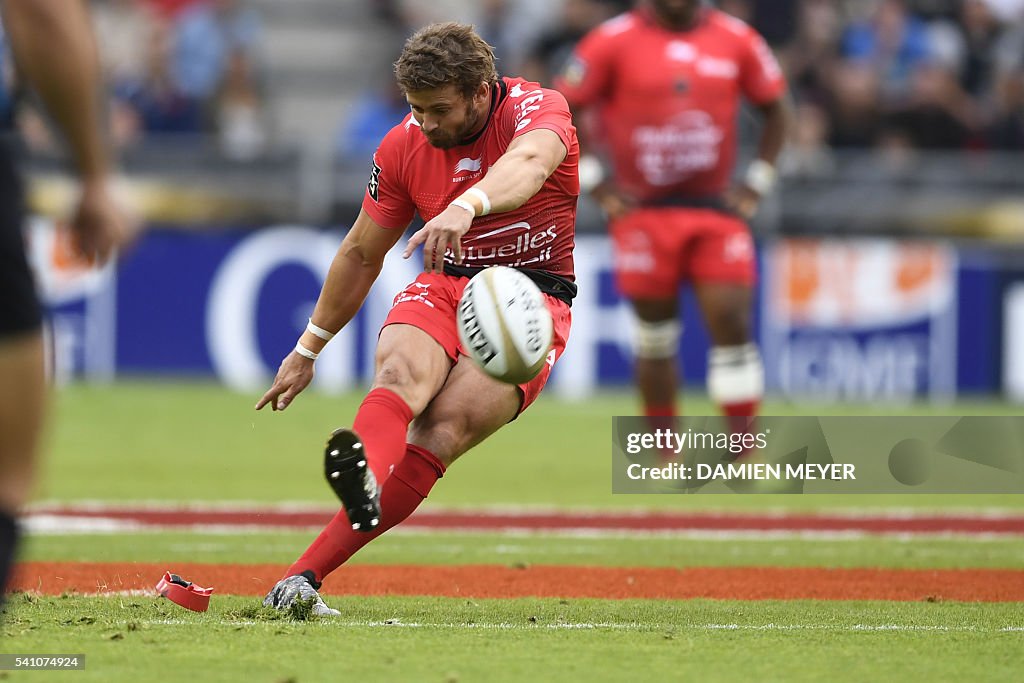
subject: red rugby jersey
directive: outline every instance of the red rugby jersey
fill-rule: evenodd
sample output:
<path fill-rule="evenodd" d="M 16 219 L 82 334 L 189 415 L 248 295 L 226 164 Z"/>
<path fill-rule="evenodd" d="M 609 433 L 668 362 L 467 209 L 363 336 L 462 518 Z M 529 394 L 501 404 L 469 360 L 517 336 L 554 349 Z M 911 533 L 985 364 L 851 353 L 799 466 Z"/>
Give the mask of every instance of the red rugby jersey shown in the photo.
<path fill-rule="evenodd" d="M 736 154 L 736 121 L 741 95 L 758 104 L 770 103 L 783 95 L 787 84 L 776 60 L 762 37 L 746 24 L 722 12 L 708 8 L 700 11 L 697 25 L 686 31 L 673 31 L 658 25 L 647 9 L 634 10 L 605 22 L 582 40 L 556 86 L 573 106 L 599 106 L 600 146 L 608 151 L 618 184 L 641 200 L 652 200 L 674 195 L 698 197 L 722 194 L 729 181 Z"/>
<path fill-rule="evenodd" d="M 513 138 L 539 128 L 557 132 L 568 152 L 566 158 L 532 198 L 516 210 L 477 217 L 462 241 L 464 266 L 504 265 L 542 270 L 573 280 L 573 256 L 576 207 L 579 193 L 578 170 L 578 145 L 567 103 L 560 93 L 518 78 L 504 78 L 498 83 L 486 126 L 472 142 L 446 150 L 432 147 L 411 114 L 385 136 L 374 156 L 374 166 L 362 207 L 380 226 L 405 230 L 416 211 L 426 222 L 440 213 L 454 200 L 482 178 L 494 162 L 506 152 Z M 453 262 L 450 250 L 445 261 Z"/>

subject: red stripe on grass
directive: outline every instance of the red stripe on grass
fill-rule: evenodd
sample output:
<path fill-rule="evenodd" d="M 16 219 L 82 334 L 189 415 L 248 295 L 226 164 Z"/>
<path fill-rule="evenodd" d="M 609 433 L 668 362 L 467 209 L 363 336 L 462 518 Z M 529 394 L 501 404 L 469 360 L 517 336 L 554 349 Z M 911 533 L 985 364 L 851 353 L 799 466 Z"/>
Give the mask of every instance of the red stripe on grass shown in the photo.
<path fill-rule="evenodd" d="M 402 524 L 402 528 L 438 530 L 454 529 L 486 531 L 515 530 L 553 531 L 568 530 L 672 532 L 676 531 L 791 531 L 934 534 L 945 533 L 975 533 L 1024 535 L 1024 516 L 918 515 L 898 517 L 868 517 L 833 515 L 786 514 L 777 516 L 759 514 L 556 512 L 542 513 L 522 512 L 426 510 L 415 514 Z M 119 520 L 144 526 L 169 527 L 191 527 L 199 525 L 234 526 L 260 526 L 270 528 L 307 528 L 324 526 L 335 514 L 329 510 L 311 510 L 293 511 L 270 508 L 237 510 L 210 508 L 155 509 L 151 508 L 60 506 L 34 509 L 30 516 Z"/>
<path fill-rule="evenodd" d="M 521 569 L 488 565 L 462 566 L 388 566 L 354 565 L 342 568 L 329 577 L 321 592 L 328 595 L 419 595 L 478 598 L 549 597 L 553 598 L 666 599 L 793 600 L 797 599 L 856 600 L 1002 602 L 1024 602 L 1024 571 L 991 569 L 925 570 L 786 568 L 628 568 L 536 566 Z M 96 593 L 152 589 L 168 567 L 150 563 L 112 563 L 30 562 L 17 565 L 13 588 L 57 595 L 66 591 Z M 201 586 L 215 588 L 215 594 L 263 596 L 280 577 L 282 567 L 275 565 L 179 564 L 169 569 Z"/>

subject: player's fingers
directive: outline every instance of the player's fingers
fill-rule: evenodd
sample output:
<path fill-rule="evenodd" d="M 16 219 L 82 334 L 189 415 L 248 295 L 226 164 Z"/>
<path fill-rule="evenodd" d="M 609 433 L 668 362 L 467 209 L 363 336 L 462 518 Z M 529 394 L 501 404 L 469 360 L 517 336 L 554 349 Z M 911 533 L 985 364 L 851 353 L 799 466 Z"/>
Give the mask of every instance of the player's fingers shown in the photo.
<path fill-rule="evenodd" d="M 433 252 L 435 239 L 433 234 L 428 235 L 423 244 L 423 264 L 424 272 L 432 272 Z"/>
<path fill-rule="evenodd" d="M 272 401 L 278 395 L 279 391 L 275 385 L 262 396 L 255 405 L 255 409 L 259 410 Z"/>
<path fill-rule="evenodd" d="M 443 271 L 444 255 L 448 246 L 448 238 L 447 233 L 440 233 L 435 243 L 435 248 L 433 254 L 433 264 L 434 272 L 439 273 Z"/>
<path fill-rule="evenodd" d="M 461 244 L 461 238 L 457 236 L 452 240 L 452 247 L 455 264 L 462 265 L 463 261 L 463 256 Z"/>
<path fill-rule="evenodd" d="M 427 272 L 438 273 L 442 270 L 444 254 L 446 246 L 446 239 L 443 233 L 434 233 L 431 241 L 430 258 L 430 266 Z"/>
<path fill-rule="evenodd" d="M 278 397 L 275 403 L 275 409 L 279 411 L 285 410 L 297 393 L 294 389 L 290 388 Z"/>
<path fill-rule="evenodd" d="M 427 236 L 426 228 L 422 228 L 415 232 L 410 238 L 402 254 L 403 258 L 408 259 L 414 252 L 417 247 L 426 240 Z"/>

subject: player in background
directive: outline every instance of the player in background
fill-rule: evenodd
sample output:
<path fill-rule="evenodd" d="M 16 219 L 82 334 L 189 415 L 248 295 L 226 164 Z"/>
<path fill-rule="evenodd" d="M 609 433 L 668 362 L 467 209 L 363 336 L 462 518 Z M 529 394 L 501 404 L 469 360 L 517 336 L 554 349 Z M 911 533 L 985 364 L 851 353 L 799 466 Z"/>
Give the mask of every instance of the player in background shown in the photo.
<path fill-rule="evenodd" d="M 66 139 L 81 185 L 81 195 L 69 224 L 80 252 L 105 260 L 130 234 L 130 224 L 112 203 L 106 187 L 110 161 L 101 128 L 101 86 L 97 52 L 87 8 L 81 0 L 4 0 L 0 10 L 21 81 L 31 86 Z M 31 493 L 46 395 L 41 308 L 24 252 L 22 187 L 5 139 L 0 142 L 0 343 L 0 417 L 0 601 L 7 584 L 17 544 L 16 514 Z"/>
<path fill-rule="evenodd" d="M 312 380 L 316 356 L 331 337 L 354 317 L 379 273 L 385 257 L 418 213 L 427 223 L 409 239 L 402 256 L 409 258 L 423 244 L 424 272 L 396 296 L 377 343 L 373 386 L 356 413 L 352 430 L 337 429 L 326 444 L 325 475 L 344 507 L 269 593 L 263 603 L 283 610 L 297 599 L 313 600 L 316 614 L 338 614 L 323 603 L 316 590 L 325 577 L 372 539 L 409 517 L 454 460 L 514 418 L 535 400 L 565 345 L 570 325 L 570 304 L 575 292 L 572 255 L 578 193 L 578 146 L 567 103 L 559 93 L 522 79 L 497 76 L 492 48 L 467 25 L 446 23 L 427 26 L 408 39 L 394 71 L 412 112 L 386 135 L 376 152 L 361 211 L 336 254 L 306 330 L 281 365 L 272 386 L 255 406 L 284 410 Z M 488 377 L 463 355 L 456 328 L 457 303 L 470 276 L 490 265 L 509 265 L 530 276 L 545 294 L 554 322 L 554 341 L 544 369 L 534 380 L 516 387 Z"/>
<path fill-rule="evenodd" d="M 581 185 L 590 190 L 607 215 L 614 248 L 614 267 L 618 288 L 630 301 L 636 317 L 636 375 L 645 413 L 655 422 L 676 414 L 678 371 L 676 360 L 682 330 L 677 296 L 681 282 L 691 284 L 712 341 L 708 362 L 707 386 L 711 398 L 727 416 L 755 416 L 765 388 L 762 361 L 752 335 L 751 311 L 756 272 L 754 244 L 745 221 L 753 216 L 762 197 L 773 189 L 775 162 L 783 144 L 789 117 L 784 76 L 764 40 L 749 26 L 696 0 L 645 0 L 634 9 L 600 25 L 581 41 L 555 87 L 565 95 L 577 116 L 588 116 L 595 128 L 582 137 Z M 754 104 L 764 118 L 756 157 L 736 186 L 729 186 L 736 155 L 737 118 L 742 96 Z"/>

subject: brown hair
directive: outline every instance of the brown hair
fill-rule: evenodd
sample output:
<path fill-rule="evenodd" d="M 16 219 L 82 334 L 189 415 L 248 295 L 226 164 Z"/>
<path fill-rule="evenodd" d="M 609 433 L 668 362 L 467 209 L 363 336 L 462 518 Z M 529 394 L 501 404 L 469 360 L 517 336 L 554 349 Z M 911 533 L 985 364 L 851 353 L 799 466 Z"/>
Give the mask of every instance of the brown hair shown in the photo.
<path fill-rule="evenodd" d="M 495 83 L 498 78 L 495 64 L 494 49 L 475 32 L 473 26 L 452 22 L 431 24 L 419 30 L 406 41 L 402 54 L 393 67 L 399 87 L 406 92 L 430 89 L 453 85 L 468 99 L 482 83 Z"/>

